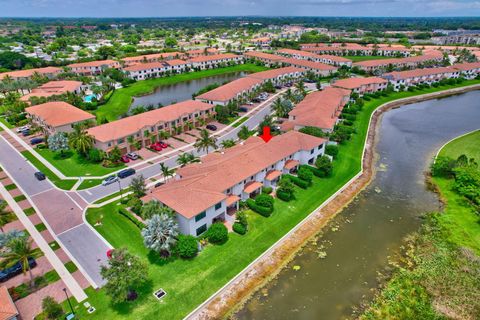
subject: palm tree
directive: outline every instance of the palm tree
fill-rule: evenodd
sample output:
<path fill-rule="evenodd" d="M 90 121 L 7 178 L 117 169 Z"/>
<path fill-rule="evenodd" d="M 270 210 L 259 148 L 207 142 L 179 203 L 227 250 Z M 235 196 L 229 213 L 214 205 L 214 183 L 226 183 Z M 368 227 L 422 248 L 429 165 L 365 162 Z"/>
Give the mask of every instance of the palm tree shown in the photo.
<path fill-rule="evenodd" d="M 31 246 L 31 241 L 24 237 L 20 238 L 16 238 L 11 240 L 7 245 L 9 251 L 2 256 L 8 264 L 14 264 L 20 262 L 22 266 L 23 275 L 28 271 L 30 278 L 30 286 L 33 287 L 33 276 L 28 260 L 28 258 L 33 256 L 35 252 L 34 251 Z"/>
<path fill-rule="evenodd" d="M 194 145 L 197 149 L 197 151 L 205 150 L 208 155 L 209 148 L 211 147 L 215 149 L 217 148 L 216 142 L 216 138 L 215 137 L 211 137 L 209 133 L 206 129 L 202 129 L 200 132 L 200 136 L 196 141 Z"/>
<path fill-rule="evenodd" d="M 160 168 L 164 177 L 165 177 L 165 181 L 167 181 L 169 177 L 173 177 L 174 171 L 175 170 L 171 169 L 162 162 L 161 164 L 160 162 Z"/>
<path fill-rule="evenodd" d="M 196 156 L 192 153 L 182 153 L 177 159 L 177 164 L 178 164 L 182 167 L 190 163 L 198 162 L 200 161 L 199 157 Z"/>
<path fill-rule="evenodd" d="M 84 130 L 82 126 L 78 125 L 74 126 L 74 131 L 69 134 L 69 144 L 71 148 L 76 150 L 78 152 L 83 155 L 86 155 L 91 148 L 92 150 L 94 143 L 94 137 L 90 135 Z"/>
<path fill-rule="evenodd" d="M 291 88 L 287 89 L 283 95 L 284 99 L 291 100 L 293 100 L 293 93 L 291 89 L 289 89 Z"/>
<path fill-rule="evenodd" d="M 221 142 L 222 147 L 225 149 L 235 146 L 235 140 L 231 139 L 226 139 Z"/>
<path fill-rule="evenodd" d="M 177 240 L 178 234 L 178 224 L 175 218 L 165 214 L 156 214 L 146 221 L 146 227 L 141 231 L 144 241 L 146 247 L 159 253 L 163 256 L 169 256 L 171 250 L 174 246 Z"/>
<path fill-rule="evenodd" d="M 285 112 L 284 104 L 282 104 L 282 102 L 280 98 L 277 98 L 272 105 L 272 109 L 277 117 L 284 118 Z"/>
<path fill-rule="evenodd" d="M 302 95 L 303 97 L 306 93 L 306 90 L 305 85 L 303 81 L 300 81 L 295 84 L 296 92 L 296 93 Z"/>
<path fill-rule="evenodd" d="M 11 213 L 6 209 L 8 204 L 7 203 L 6 201 L 2 200 L 0 200 L 0 229 L 3 233 L 4 232 L 3 228 L 9 221 L 10 223 L 10 215 Z"/>

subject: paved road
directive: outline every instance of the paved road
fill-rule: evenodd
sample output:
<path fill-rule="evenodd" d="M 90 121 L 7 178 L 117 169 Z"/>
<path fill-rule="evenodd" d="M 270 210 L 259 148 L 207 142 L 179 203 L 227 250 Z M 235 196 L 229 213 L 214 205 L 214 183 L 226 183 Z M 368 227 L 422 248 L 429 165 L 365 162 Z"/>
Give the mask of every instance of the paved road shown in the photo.
<path fill-rule="evenodd" d="M 217 138 L 218 144 L 224 140 L 233 139 L 237 140 L 237 134 L 243 125 L 247 126 L 250 130 L 258 126 L 265 116 L 271 114 L 271 104 L 275 99 L 270 97 L 265 106 L 256 113 L 252 115 L 240 126 Z M 119 185 L 117 183 L 106 186 L 101 185 L 88 189 L 77 192 L 88 202 L 92 203 L 111 194 L 119 191 Z M 132 178 L 141 174 L 146 178 L 152 177 L 161 174 L 159 163 L 154 164 L 137 171 L 136 175 L 131 176 L 120 181 L 122 189 L 128 187 Z M 178 166 L 176 162 L 178 155 L 174 155 L 168 159 L 160 162 L 162 162 L 170 168 Z M 185 150 L 186 151 L 191 152 L 197 156 L 203 156 L 206 152 L 199 152 L 193 148 Z M 213 151 L 212 148 L 209 152 Z"/>
<path fill-rule="evenodd" d="M 50 228 L 57 236 L 62 244 L 78 263 L 80 268 L 95 286 L 99 286 L 103 284 L 100 274 L 100 266 L 106 261 L 106 251 L 110 248 L 98 234 L 84 224 L 82 217 L 83 211 L 86 205 L 75 193 L 58 190 L 49 180 L 39 181 L 33 176 L 37 170 L 13 147 L 2 137 L 0 137 L 0 163 L 6 172 L 14 179 L 16 184 L 23 189 L 26 195 L 35 206 Z"/>

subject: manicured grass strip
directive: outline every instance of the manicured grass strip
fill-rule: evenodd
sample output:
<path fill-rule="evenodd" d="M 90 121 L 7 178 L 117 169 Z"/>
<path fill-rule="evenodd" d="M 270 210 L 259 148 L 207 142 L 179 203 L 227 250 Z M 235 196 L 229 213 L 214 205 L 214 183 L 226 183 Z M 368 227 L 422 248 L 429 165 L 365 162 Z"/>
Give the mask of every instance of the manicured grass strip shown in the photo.
<path fill-rule="evenodd" d="M 17 203 L 18 202 L 22 201 L 26 199 L 26 196 L 22 194 L 23 195 L 21 195 L 14 197 L 14 199 Z"/>
<path fill-rule="evenodd" d="M 139 81 L 126 88 L 119 89 L 115 91 L 107 103 L 99 107 L 95 112 L 97 119 L 101 119 L 105 118 L 110 121 L 116 120 L 123 114 L 127 112 L 131 104 L 133 97 L 145 95 L 151 93 L 157 88 L 163 85 L 170 85 L 182 82 L 213 76 L 236 72 L 258 72 L 266 70 L 268 68 L 251 64 L 241 64 L 222 68 L 212 69 L 188 73 L 171 76 L 167 77 L 150 79 Z"/>
<path fill-rule="evenodd" d="M 397 57 L 381 56 L 365 56 L 359 55 L 361 56 L 345 56 L 343 57 L 352 60 L 352 62 L 358 62 L 371 60 L 375 60 L 390 59 L 395 58 Z"/>
<path fill-rule="evenodd" d="M 61 249 L 60 248 L 59 244 L 55 241 L 51 241 L 53 242 L 49 243 L 50 248 L 54 251 L 59 250 L 57 249 Z"/>
<path fill-rule="evenodd" d="M 122 188 L 122 192 L 118 191 L 109 195 L 94 202 L 92 203 L 97 204 L 99 204 L 114 198 L 118 196 L 120 196 L 120 194 L 124 195 L 124 196 L 130 191 L 130 187 L 128 187 L 123 189 Z"/>
<path fill-rule="evenodd" d="M 0 122 L 1 122 L 6 126 L 8 127 L 6 128 L 13 129 L 14 127 L 14 125 L 10 124 L 4 117 L 0 117 Z M 3 128 L 2 129 L 3 131 Z"/>
<path fill-rule="evenodd" d="M 34 165 L 37 169 L 46 175 L 51 182 L 55 184 L 58 188 L 65 190 L 70 190 L 74 185 L 77 181 L 76 179 L 67 180 L 63 180 L 61 179 L 57 176 L 41 162 L 28 151 L 26 150 L 22 152 L 21 152 L 24 157 Z"/>
<path fill-rule="evenodd" d="M 24 210 L 24 213 L 28 216 L 32 215 L 36 213 L 34 208 L 32 207 L 30 208 L 28 208 Z"/>
<path fill-rule="evenodd" d="M 102 183 L 102 179 L 86 179 L 88 180 L 83 180 L 81 184 L 77 187 L 77 190 L 82 190 L 97 186 L 101 184 Z"/>
<path fill-rule="evenodd" d="M 41 232 L 47 230 L 47 229 L 44 223 L 40 223 L 36 225 L 35 224 L 35 229 L 36 227 L 37 231 Z"/>
<path fill-rule="evenodd" d="M 66 265 L 64 265 L 66 268 L 70 273 L 73 273 L 78 270 L 78 268 L 75 264 L 74 262 L 70 261 L 64 264 Z"/>
<path fill-rule="evenodd" d="M 12 183 L 12 184 L 5 186 L 6 190 L 10 191 L 11 190 L 17 189 L 17 186 L 16 185 Z"/>
<path fill-rule="evenodd" d="M 387 97 L 366 101 L 362 111 L 357 116 L 355 123 L 356 132 L 347 143 L 340 145 L 332 176 L 325 179 L 314 177 L 312 186 L 305 190 L 296 188 L 296 200 L 287 203 L 276 199 L 274 205 L 275 209 L 269 219 L 247 210 L 249 229 L 246 235 L 241 236 L 234 233 L 229 234 L 229 240 L 221 246 L 207 246 L 198 256 L 191 260 L 175 259 L 166 263 L 161 261 L 156 254 L 150 253 L 144 246 L 140 231 L 132 222 L 118 213 L 119 203 L 115 202 L 102 207 L 89 209 L 86 214 L 87 221 L 92 225 L 102 222 L 94 228 L 114 247 L 125 247 L 134 254 L 145 260 L 149 267 L 148 271 L 150 283 L 139 291 L 139 299 L 133 302 L 112 307 L 110 301 L 104 290 L 89 291 L 89 302 L 98 309 L 90 318 L 104 319 L 109 318 L 123 319 L 156 318 L 181 319 L 237 274 L 290 230 L 360 171 L 362 155 L 370 117 L 373 111 L 383 103 L 401 98 L 448 89 L 453 86 L 445 86 L 437 88 L 431 88 L 409 92 L 392 93 Z M 152 295 L 153 290 L 161 287 L 169 293 L 161 304 Z M 480 82 L 480 81 L 466 81 L 455 88 Z M 86 312 L 79 307 L 79 316 L 86 316 Z"/>
<path fill-rule="evenodd" d="M 235 128 L 240 126 L 241 125 L 250 118 L 247 116 L 244 117 L 239 120 L 239 121 L 232 125 L 232 127 L 236 127 Z"/>
<path fill-rule="evenodd" d="M 464 154 L 469 158 L 473 158 L 477 160 L 477 162 L 480 161 L 480 130 L 478 130 L 449 142 L 439 153 L 440 156 L 447 156 L 456 159 L 461 155 Z"/>
<path fill-rule="evenodd" d="M 62 158 L 59 153 L 54 152 L 48 149 L 37 149 L 36 150 L 42 157 L 59 170 L 63 174 L 68 177 L 91 176 L 103 176 L 121 169 L 125 167 L 124 163 L 112 168 L 106 168 L 100 163 L 93 163 L 83 157 L 76 152 L 70 150 L 65 152 Z"/>

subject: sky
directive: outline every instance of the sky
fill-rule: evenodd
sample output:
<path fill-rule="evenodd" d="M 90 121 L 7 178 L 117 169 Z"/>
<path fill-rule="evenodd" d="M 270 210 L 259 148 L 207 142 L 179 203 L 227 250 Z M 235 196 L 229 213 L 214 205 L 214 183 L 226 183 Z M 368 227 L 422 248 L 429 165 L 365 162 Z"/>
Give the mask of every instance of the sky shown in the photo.
<path fill-rule="evenodd" d="M 399 16 L 405 17 L 426 16 L 480 16 L 480 1 L 462 0 L 0 0 L 0 17 L 164 17 L 187 16 L 227 16 L 250 15 L 277 16 Z"/>

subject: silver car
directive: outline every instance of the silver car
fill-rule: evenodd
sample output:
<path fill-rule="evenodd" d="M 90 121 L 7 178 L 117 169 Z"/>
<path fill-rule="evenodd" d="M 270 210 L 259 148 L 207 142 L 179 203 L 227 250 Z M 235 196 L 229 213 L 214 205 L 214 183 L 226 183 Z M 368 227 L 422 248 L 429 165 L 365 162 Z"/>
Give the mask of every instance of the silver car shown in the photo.
<path fill-rule="evenodd" d="M 111 175 L 113 176 L 110 176 L 106 178 L 102 181 L 102 185 L 105 186 L 109 185 L 118 181 L 118 178 L 119 177 Z"/>

